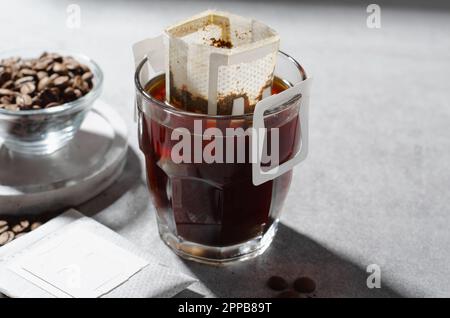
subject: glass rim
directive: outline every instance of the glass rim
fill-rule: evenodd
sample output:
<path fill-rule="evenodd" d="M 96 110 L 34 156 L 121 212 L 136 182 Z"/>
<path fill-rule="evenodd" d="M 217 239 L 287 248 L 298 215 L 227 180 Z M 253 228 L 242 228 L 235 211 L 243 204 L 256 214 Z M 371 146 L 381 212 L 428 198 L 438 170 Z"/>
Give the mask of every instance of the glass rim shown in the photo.
<path fill-rule="evenodd" d="M 250 113 L 237 115 L 213 115 L 197 113 L 187 111 L 176 108 L 170 105 L 155 98 L 150 94 L 146 92 L 140 81 L 140 74 L 143 67 L 148 60 L 148 58 L 146 55 L 138 65 L 135 72 L 135 85 L 139 93 L 148 101 L 157 105 L 165 111 L 177 115 L 196 118 L 207 119 L 228 120 L 232 120 L 247 119 L 252 118 L 254 113 Z M 278 53 L 292 63 L 297 69 L 303 81 L 308 78 L 306 73 L 304 69 L 299 62 L 289 55 L 279 49 Z M 289 100 L 278 107 L 268 113 L 271 114 L 278 112 L 287 105 L 291 104 L 293 100 Z M 150 81 L 156 77 L 161 75 L 161 73 L 154 76 Z M 143 111 L 138 103 L 137 106 L 141 111 Z"/>
<path fill-rule="evenodd" d="M 67 52 L 60 50 L 54 50 L 60 54 L 69 55 L 75 58 L 80 62 L 89 64 L 89 68 L 90 67 L 96 81 L 91 90 L 85 95 L 73 101 L 49 108 L 25 110 L 16 111 L 3 109 L 0 108 L 0 115 L 17 116 L 15 117 L 26 116 L 39 115 L 56 114 L 64 112 L 68 110 L 76 109 L 78 107 L 85 105 L 91 101 L 95 100 L 100 94 L 103 84 L 103 73 L 99 65 L 93 60 L 87 56 L 83 54 L 73 53 Z M 10 52 L 16 52 L 22 49 L 14 49 L 0 52 L 2 54 Z"/>

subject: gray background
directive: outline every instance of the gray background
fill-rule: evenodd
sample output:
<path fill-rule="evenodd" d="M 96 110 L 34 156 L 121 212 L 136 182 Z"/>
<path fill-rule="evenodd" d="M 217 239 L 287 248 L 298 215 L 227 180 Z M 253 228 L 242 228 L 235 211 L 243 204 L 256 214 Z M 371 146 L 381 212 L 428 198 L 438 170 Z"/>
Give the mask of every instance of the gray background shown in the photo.
<path fill-rule="evenodd" d="M 157 254 L 160 260 L 196 277 L 201 281 L 181 296 L 272 296 L 263 284 L 270 275 L 279 274 L 292 279 L 304 274 L 315 278 L 318 283 L 317 297 L 428 296 L 450 296 L 450 235 L 449 231 L 450 141 L 450 9 L 444 2 L 438 2 L 432 7 L 420 4 L 381 2 L 381 29 L 366 28 L 366 7 L 370 2 L 345 2 L 337 7 L 333 2 L 229 1 L 223 3 L 203 1 L 2 1 L 0 5 L 0 49 L 33 46 L 55 47 L 84 53 L 99 62 L 106 76 L 103 98 L 114 106 L 129 125 L 131 147 L 125 172 L 118 182 L 101 195 L 79 208 L 120 233 L 143 249 Z M 292 187 L 283 212 L 281 228 L 271 248 L 261 257 L 252 261 L 223 268 L 210 267 L 181 261 L 160 241 L 157 232 L 154 209 L 149 201 L 132 113 L 134 91 L 131 46 L 136 41 L 159 34 L 166 25 L 208 8 L 216 8 L 254 17 L 269 24 L 281 34 L 282 49 L 297 58 L 314 78 L 310 116 L 310 153 L 306 162 L 296 168 Z M 382 289 L 366 288 L 366 266 L 377 263 L 382 269 Z M 66 9 L 69 2 L 81 5 L 81 29 L 66 28 Z"/>

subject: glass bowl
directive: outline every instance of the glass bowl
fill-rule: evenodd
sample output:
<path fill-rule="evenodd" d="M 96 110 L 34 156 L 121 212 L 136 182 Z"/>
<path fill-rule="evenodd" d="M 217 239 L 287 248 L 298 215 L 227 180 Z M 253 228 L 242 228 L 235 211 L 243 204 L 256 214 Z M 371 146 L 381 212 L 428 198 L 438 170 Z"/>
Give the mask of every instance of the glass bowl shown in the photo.
<path fill-rule="evenodd" d="M 45 109 L 16 111 L 0 109 L 0 139 L 3 139 L 3 145 L 13 151 L 27 154 L 38 155 L 43 155 L 52 153 L 66 145 L 73 137 L 80 127 L 86 115 L 92 107 L 94 103 L 101 93 L 103 82 L 103 74 L 99 66 L 91 59 L 83 55 L 57 50 L 33 49 L 19 49 L 0 52 L 0 60 L 16 56 L 26 59 L 39 57 L 44 52 L 54 52 L 66 56 L 71 56 L 79 62 L 88 66 L 93 74 L 93 88 L 85 95 L 73 101 L 57 106 Z"/>

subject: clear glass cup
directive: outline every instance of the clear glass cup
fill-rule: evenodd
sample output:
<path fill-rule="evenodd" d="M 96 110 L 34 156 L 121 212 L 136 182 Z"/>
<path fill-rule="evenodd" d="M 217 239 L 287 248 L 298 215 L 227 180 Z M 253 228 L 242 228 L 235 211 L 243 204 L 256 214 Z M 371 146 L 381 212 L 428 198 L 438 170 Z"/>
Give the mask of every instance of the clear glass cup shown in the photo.
<path fill-rule="evenodd" d="M 156 209 L 159 232 L 162 239 L 175 253 L 184 258 L 210 264 L 216 264 L 244 260 L 261 254 L 270 244 L 276 232 L 280 213 L 291 183 L 292 170 L 272 180 L 256 186 L 252 182 L 252 165 L 249 159 L 250 145 L 249 136 L 228 137 L 225 133 L 221 144 L 226 144 L 228 140 L 234 149 L 234 157 L 240 144 L 245 146 L 245 163 L 209 163 L 205 162 L 195 163 L 194 159 L 180 163 L 174 159 L 172 152 L 178 141 L 171 138 L 175 129 L 183 128 L 191 133 L 193 143 L 199 132 L 194 126 L 200 123 L 203 128 L 200 134 L 204 137 L 206 127 L 215 127 L 222 131 L 230 127 L 247 129 L 252 126 L 253 114 L 237 115 L 219 115 L 213 116 L 189 112 L 173 107 L 165 102 L 165 88 L 164 74 L 150 75 L 151 81 L 145 81 L 147 71 L 147 57 L 138 65 L 135 78 L 136 88 L 136 100 L 139 118 L 139 137 L 140 147 L 145 156 L 148 187 Z M 298 99 L 287 102 L 264 114 L 264 124 L 267 129 L 278 128 L 280 137 L 279 152 L 279 160 L 281 164 L 292 158 L 299 151 L 301 130 L 299 116 L 300 103 Z M 285 53 L 279 52 L 275 74 L 276 78 L 272 91 L 273 95 L 307 78 L 299 63 Z M 204 150 L 209 142 L 203 141 L 202 146 Z M 190 152 L 189 156 L 196 156 Z"/>
<path fill-rule="evenodd" d="M 88 66 L 94 75 L 94 84 L 92 90 L 81 98 L 65 104 L 46 109 L 15 111 L 0 109 L 0 138 L 4 140 L 3 144 L 9 149 L 16 152 L 35 155 L 44 155 L 52 153 L 66 145 L 74 136 L 80 127 L 87 113 L 92 107 L 94 102 L 101 94 L 103 83 L 103 74 L 99 66 L 91 59 L 83 55 L 55 50 L 54 52 L 64 55 L 72 56 L 78 61 Z M 4 51 L 0 53 L 0 60 L 11 57 L 18 56 L 24 58 L 38 58 L 43 52 L 48 50 L 37 48 L 32 49 L 21 49 Z"/>

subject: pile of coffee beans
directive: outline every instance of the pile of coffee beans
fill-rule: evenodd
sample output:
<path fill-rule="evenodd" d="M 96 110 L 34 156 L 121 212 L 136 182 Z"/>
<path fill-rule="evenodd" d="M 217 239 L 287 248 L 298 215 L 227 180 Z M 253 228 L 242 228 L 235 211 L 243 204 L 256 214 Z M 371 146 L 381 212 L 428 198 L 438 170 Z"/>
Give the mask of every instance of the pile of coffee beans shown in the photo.
<path fill-rule="evenodd" d="M 37 228 L 41 225 L 41 222 L 37 221 L 32 222 L 29 220 L 24 219 L 16 222 L 8 222 L 10 221 L 0 219 L 0 246 L 5 245 L 15 239 L 16 239 Z"/>
<path fill-rule="evenodd" d="M 39 58 L 33 59 L 23 59 L 19 57 L 14 57 L 6 59 L 0 61 L 0 109 L 16 111 L 49 108 L 73 101 L 87 94 L 93 87 L 93 74 L 89 68 L 85 65 L 80 63 L 72 57 L 68 56 L 63 56 L 56 53 L 49 53 L 45 52 Z"/>
<path fill-rule="evenodd" d="M 278 298 L 301 298 L 302 296 L 311 297 L 315 297 L 314 293 L 316 289 L 316 285 L 315 281 L 308 277 L 300 277 L 295 280 L 292 285 L 292 288 L 289 288 L 289 284 L 285 278 L 278 276 L 272 276 L 267 280 L 267 285 L 270 289 L 281 292 L 275 296 Z"/>

